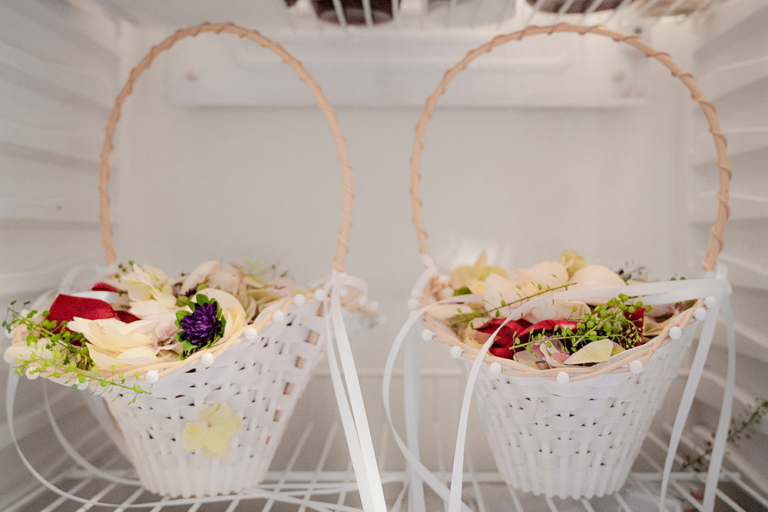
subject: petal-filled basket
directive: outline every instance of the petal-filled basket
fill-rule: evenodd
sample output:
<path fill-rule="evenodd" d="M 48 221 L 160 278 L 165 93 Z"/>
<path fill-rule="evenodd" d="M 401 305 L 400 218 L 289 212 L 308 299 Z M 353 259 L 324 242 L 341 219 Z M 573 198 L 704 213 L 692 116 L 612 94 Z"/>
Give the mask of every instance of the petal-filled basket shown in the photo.
<path fill-rule="evenodd" d="M 375 303 L 367 303 L 365 283 L 343 274 L 352 223 L 353 182 L 346 141 L 336 118 L 321 89 L 300 62 L 275 42 L 255 31 L 230 24 L 206 24 L 177 31 L 154 47 L 133 70 L 119 94 L 107 124 L 100 169 L 100 216 L 107 267 L 115 267 L 116 259 L 110 220 L 108 189 L 111 172 L 112 137 L 121 117 L 121 111 L 137 80 L 159 55 L 180 41 L 203 33 L 228 34 L 253 41 L 272 52 L 295 71 L 299 79 L 309 87 L 326 118 L 337 147 L 342 170 L 342 220 L 331 281 L 309 293 L 287 295 L 270 302 L 248 326 L 241 324 L 237 333 L 189 356 L 129 367 L 119 378 L 128 383 L 128 388 L 117 387 L 104 395 L 112 436 L 136 467 L 142 485 L 153 492 L 170 497 L 199 497 L 233 493 L 256 486 L 264 478 L 292 413 L 327 345 L 331 328 L 326 317 L 333 317 L 335 328 L 342 324 L 342 312 L 368 318 L 375 313 Z M 73 381 L 43 368 L 39 374 L 72 387 Z M 149 393 L 138 394 L 130 389 L 134 382 Z M 109 380 L 118 376 L 103 371 L 100 376 Z M 75 380 L 74 387 L 85 388 L 89 383 Z"/>
<path fill-rule="evenodd" d="M 425 339 L 433 338 L 451 348 L 451 354 L 470 369 L 477 358 L 481 356 L 483 365 L 476 374 L 478 390 L 476 398 L 486 430 L 486 438 L 494 440 L 492 450 L 499 469 L 510 487 L 539 495 L 564 498 L 596 497 L 615 492 L 623 485 L 637 456 L 655 414 L 662 405 L 666 392 L 678 372 L 684 354 L 694 338 L 694 321 L 706 315 L 701 300 L 647 342 L 595 366 L 538 369 L 513 360 L 495 356 L 467 343 L 442 321 L 428 315 L 424 315 Z M 700 104 L 714 138 L 720 172 L 719 208 L 703 266 L 705 271 L 714 271 L 728 215 L 728 190 L 730 170 L 726 154 L 726 142 L 718 123 L 714 108 L 705 98 L 690 74 L 684 73 L 667 55 L 652 48 L 635 36 L 626 36 L 601 26 L 586 27 L 562 23 L 551 27 L 529 27 L 522 31 L 500 36 L 467 54 L 465 58 L 448 72 L 428 100 L 417 128 L 411 164 L 411 191 L 415 225 L 425 270 L 413 291 L 411 305 L 413 309 L 427 308 L 446 297 L 438 292 L 446 286 L 447 276 L 441 276 L 428 256 L 427 238 L 422 221 L 422 203 L 419 197 L 421 156 L 425 131 L 433 109 L 451 81 L 473 61 L 497 46 L 531 36 L 558 33 L 594 34 L 633 46 L 669 69 L 689 90 L 692 98 Z M 673 284 L 678 292 L 685 289 L 684 281 Z"/>

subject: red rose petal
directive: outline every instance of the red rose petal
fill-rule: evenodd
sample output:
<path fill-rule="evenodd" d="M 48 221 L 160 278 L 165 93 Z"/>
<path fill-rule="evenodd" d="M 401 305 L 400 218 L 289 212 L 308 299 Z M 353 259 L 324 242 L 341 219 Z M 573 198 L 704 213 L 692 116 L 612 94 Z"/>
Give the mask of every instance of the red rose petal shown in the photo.
<path fill-rule="evenodd" d="M 509 347 L 514 343 L 516 337 L 520 337 L 525 330 L 530 324 L 524 320 L 520 320 L 516 321 L 510 320 L 499 331 L 494 340 L 494 345 Z M 476 330 L 483 333 L 492 334 L 497 331 L 504 322 L 502 318 L 493 319 Z"/>
<path fill-rule="evenodd" d="M 130 323 L 141 319 L 126 311 L 115 311 L 110 304 L 102 300 L 61 294 L 55 300 L 50 308 L 47 320 L 59 322 L 67 322 L 71 321 L 76 317 L 92 320 L 111 318 L 116 318 L 126 323 Z"/>
<path fill-rule="evenodd" d="M 117 293 L 119 292 L 119 290 L 113 286 L 109 284 L 103 282 L 99 282 L 99 283 L 94 284 L 91 290 L 94 291 L 103 291 Z"/>
<path fill-rule="evenodd" d="M 488 350 L 494 356 L 508 359 L 512 359 L 515 352 L 514 350 L 510 350 L 508 347 L 504 347 L 495 345 Z"/>
<path fill-rule="evenodd" d="M 75 317 L 78 317 L 92 320 L 108 318 L 117 318 L 117 315 L 110 304 L 101 300 L 89 298 L 71 296 L 62 294 L 57 297 L 49 310 L 49 314 L 46 319 L 59 322 L 70 321 Z"/>
<path fill-rule="evenodd" d="M 118 318 L 122 321 L 126 323 L 130 323 L 141 320 L 139 318 L 127 311 L 117 310 L 115 312 Z"/>
<path fill-rule="evenodd" d="M 639 308 L 635 310 L 635 312 L 630 314 L 626 310 L 623 315 L 631 322 L 632 322 L 641 334 L 643 333 L 644 324 L 645 308 Z"/>

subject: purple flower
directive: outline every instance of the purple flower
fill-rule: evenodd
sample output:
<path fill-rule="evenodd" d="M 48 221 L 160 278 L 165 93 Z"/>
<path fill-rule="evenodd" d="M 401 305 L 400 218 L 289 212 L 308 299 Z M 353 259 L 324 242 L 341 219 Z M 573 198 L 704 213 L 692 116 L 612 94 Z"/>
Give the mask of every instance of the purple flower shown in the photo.
<path fill-rule="evenodd" d="M 193 304 L 191 312 L 186 314 L 176 322 L 181 331 L 178 335 L 178 339 L 183 342 L 187 342 L 193 345 L 198 349 L 211 344 L 223 336 L 225 323 L 221 315 L 219 305 L 215 300 L 205 301 L 201 299 L 202 295 L 198 295 L 198 300 L 197 304 Z"/>

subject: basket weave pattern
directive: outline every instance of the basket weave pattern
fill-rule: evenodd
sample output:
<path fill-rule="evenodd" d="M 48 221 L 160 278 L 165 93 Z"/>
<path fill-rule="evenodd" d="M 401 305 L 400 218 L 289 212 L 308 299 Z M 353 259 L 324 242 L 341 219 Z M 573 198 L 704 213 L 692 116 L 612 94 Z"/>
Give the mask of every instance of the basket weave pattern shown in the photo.
<path fill-rule="evenodd" d="M 137 469 L 142 484 L 151 491 L 164 495 L 188 497 L 227 494 L 255 486 L 263 479 L 296 403 L 309 382 L 312 371 L 322 356 L 325 343 L 325 320 L 317 314 L 317 302 L 291 310 L 286 320 L 270 326 L 256 339 L 243 342 L 223 352 L 209 368 L 199 364 L 173 373 L 154 384 L 151 395 L 140 395 L 132 405 L 133 393 L 121 394 L 116 400 L 107 402 L 111 413 L 122 431 L 127 453 Z M 201 409 L 212 404 L 227 404 L 242 420 L 241 428 L 233 439 L 229 455 L 222 459 L 209 459 L 198 451 L 187 452 L 180 441 L 187 423 L 196 421 Z"/>
<path fill-rule="evenodd" d="M 485 354 L 483 360 L 486 365 L 498 363 L 502 370 L 495 376 L 481 371 L 478 377 L 478 402 L 498 467 L 510 487 L 551 497 L 589 498 L 615 492 L 622 486 L 638 454 L 653 417 L 662 404 L 666 391 L 677 373 L 685 351 L 692 342 L 695 327 L 691 323 L 693 310 L 700 302 L 682 315 L 676 326 L 682 330 L 682 337 L 674 342 L 668 333 L 673 325 L 667 325 L 658 336 L 615 360 L 589 368 L 572 367 L 537 370 L 514 361 Z M 635 47 L 646 57 L 657 61 L 686 87 L 703 112 L 716 148 L 719 181 L 717 217 L 711 230 L 703 265 L 704 271 L 714 271 L 723 243 L 723 237 L 730 212 L 728 198 L 731 170 L 727 155 L 727 141 L 720 127 L 714 106 L 707 100 L 690 73 L 684 72 L 669 55 L 653 48 L 634 35 L 628 36 L 599 25 L 590 27 L 560 23 L 548 27 L 530 26 L 518 32 L 501 35 L 473 50 L 447 72 L 426 102 L 416 130 L 411 161 L 411 195 L 414 225 L 426 270 L 423 277 L 433 276 L 431 282 L 418 281 L 411 296 L 421 308 L 438 300 L 435 291 L 440 286 L 436 269 L 429 258 L 427 234 L 423 224 L 420 168 L 426 130 L 434 109 L 450 83 L 475 60 L 498 46 L 529 37 L 566 33 L 600 36 Z M 479 350 L 466 344 L 441 322 L 424 316 L 424 327 L 436 334 L 435 341 L 459 348 L 463 365 L 471 366 Z M 634 361 L 642 363 L 640 374 L 631 373 L 627 364 Z M 566 373 L 566 385 L 555 382 L 558 373 Z"/>
<path fill-rule="evenodd" d="M 257 485 L 265 475 L 291 413 L 306 386 L 327 342 L 326 325 L 319 302 L 308 298 L 302 307 L 293 304 L 282 321 L 274 321 L 265 309 L 252 324 L 259 334 L 255 340 L 242 337 L 221 342 L 206 351 L 215 358 L 210 367 L 202 364 L 202 351 L 171 363 L 160 363 L 132 369 L 143 377 L 151 370 L 158 371 L 160 379 L 152 386 L 151 395 L 140 395 L 134 404 L 132 392 L 107 403 L 113 419 L 113 436 L 135 465 L 143 485 L 159 494 L 185 497 L 227 494 Z M 109 183 L 112 172 L 110 160 L 113 149 L 112 138 L 122 116 L 122 110 L 138 79 L 160 55 L 182 40 L 205 34 L 228 34 L 255 42 L 281 59 L 309 89 L 325 117 L 336 147 L 341 168 L 342 216 L 333 268 L 342 274 L 349 247 L 354 196 L 352 172 L 346 141 L 335 114 L 318 84 L 299 61 L 277 43 L 257 32 L 231 23 L 204 23 L 200 25 L 179 30 L 154 46 L 132 71 L 118 95 L 106 126 L 100 165 L 100 218 L 107 265 L 115 265 L 116 258 L 109 206 Z M 198 451 L 191 453 L 184 449 L 183 433 L 187 425 L 198 420 L 201 410 L 212 405 L 226 405 L 242 422 L 224 459 L 210 459 Z M 345 310 L 362 310 L 346 301 Z"/>
<path fill-rule="evenodd" d="M 522 491 L 550 497 L 592 498 L 614 493 L 624 484 L 655 414 L 662 405 L 666 391 L 677 374 L 685 351 L 691 344 L 694 332 L 693 324 L 684 329 L 682 338 L 660 348 L 637 375 L 629 372 L 608 374 L 562 386 L 552 380 L 481 373 L 478 379 L 477 403 L 488 437 L 493 440 L 493 454 L 500 472 L 509 486 Z M 468 368 L 472 362 L 462 359 L 463 364 Z"/>

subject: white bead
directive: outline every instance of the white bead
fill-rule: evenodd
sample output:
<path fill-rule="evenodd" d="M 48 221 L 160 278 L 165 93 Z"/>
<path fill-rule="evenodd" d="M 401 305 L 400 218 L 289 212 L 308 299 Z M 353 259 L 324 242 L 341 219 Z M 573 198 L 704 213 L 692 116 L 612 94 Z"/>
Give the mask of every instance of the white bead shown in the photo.
<path fill-rule="evenodd" d="M 321 301 L 325 299 L 326 297 L 326 292 L 322 289 L 318 289 L 314 291 L 314 296 L 316 300 Z"/>
<path fill-rule="evenodd" d="M 434 332 L 428 329 L 424 329 L 421 334 L 422 339 L 425 341 L 431 341 L 434 337 Z"/>
<path fill-rule="evenodd" d="M 15 358 L 11 352 L 6 351 L 3 356 L 4 360 L 7 364 L 14 364 L 15 362 Z"/>
<path fill-rule="evenodd" d="M 347 287 L 342 287 L 340 293 L 341 297 L 346 297 L 349 293 L 349 291 Z"/>
<path fill-rule="evenodd" d="M 678 326 L 674 326 L 670 328 L 669 333 L 668 332 L 669 336 L 672 340 L 677 340 L 681 338 L 682 334 L 682 331 Z"/>
<path fill-rule="evenodd" d="M 214 355 L 209 352 L 205 352 L 207 353 L 204 353 L 201 359 L 202 363 L 206 365 L 206 366 L 210 366 L 214 361 L 215 360 Z"/>
<path fill-rule="evenodd" d="M 699 321 L 701 321 L 705 320 L 707 316 L 707 312 L 706 309 L 702 308 L 697 308 L 694 313 L 694 318 Z"/>
<path fill-rule="evenodd" d="M 88 389 L 89 385 L 87 381 L 78 384 L 77 389 L 82 391 Z"/>
<path fill-rule="evenodd" d="M 298 306 L 302 306 L 306 303 L 306 299 L 303 294 L 299 294 L 294 297 L 294 303 Z"/>
<path fill-rule="evenodd" d="M 705 298 L 704 302 L 705 306 L 709 309 L 713 308 L 717 303 L 717 299 L 713 296 L 709 296 Z"/>
<path fill-rule="evenodd" d="M 273 313 L 272 319 L 273 317 L 274 322 L 282 322 L 285 318 L 285 314 L 282 310 L 278 310 Z"/>
<path fill-rule="evenodd" d="M 489 368 L 489 372 L 494 375 L 497 375 L 501 373 L 501 366 L 499 363 L 495 362 L 491 364 Z"/>
<path fill-rule="evenodd" d="M 563 385 L 568 383 L 570 379 L 569 374 L 565 372 L 559 372 L 557 375 L 556 379 L 559 384 Z"/>
<path fill-rule="evenodd" d="M 29 380 L 34 380 L 38 378 L 39 376 L 39 372 L 36 372 L 32 373 L 32 368 L 28 367 L 25 372 L 26 376 Z"/>
<path fill-rule="evenodd" d="M 409 299 L 407 304 L 410 310 L 415 310 L 420 308 L 420 303 L 417 299 L 413 298 Z"/>
<path fill-rule="evenodd" d="M 246 329 L 245 333 L 245 337 L 249 340 L 253 340 L 257 338 L 258 336 L 258 330 L 251 326 Z"/>
<path fill-rule="evenodd" d="M 461 358 L 462 356 L 462 348 L 458 346 L 452 346 L 450 350 L 450 354 L 452 358 L 457 359 Z"/>
<path fill-rule="evenodd" d="M 374 313 L 378 311 L 379 307 L 378 303 L 375 301 L 371 301 L 368 306 L 369 310 Z"/>
<path fill-rule="evenodd" d="M 151 384 L 157 382 L 159 379 L 159 374 L 157 370 L 151 370 L 146 373 L 146 381 Z"/>
<path fill-rule="evenodd" d="M 637 360 L 634 360 L 629 363 L 629 368 L 632 374 L 639 374 L 641 373 L 643 369 L 643 365 L 641 361 Z"/>
<path fill-rule="evenodd" d="M 357 299 L 357 301 L 358 305 L 363 306 L 368 302 L 368 297 L 365 295 L 360 295 Z"/>

